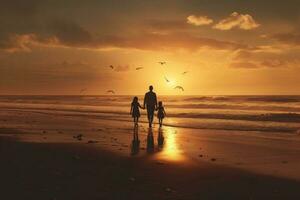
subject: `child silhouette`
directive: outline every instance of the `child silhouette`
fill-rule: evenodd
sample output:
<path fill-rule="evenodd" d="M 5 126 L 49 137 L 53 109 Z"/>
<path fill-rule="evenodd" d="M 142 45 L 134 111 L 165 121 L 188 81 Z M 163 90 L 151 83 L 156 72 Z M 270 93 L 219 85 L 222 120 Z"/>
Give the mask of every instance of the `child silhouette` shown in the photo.
<path fill-rule="evenodd" d="M 158 107 L 157 108 L 158 112 L 157 116 L 159 120 L 159 125 L 161 128 L 163 120 L 163 119 L 166 115 L 166 113 L 163 106 L 162 101 L 159 101 L 158 103 Z"/>
<path fill-rule="evenodd" d="M 139 103 L 138 101 L 138 97 L 134 97 L 132 102 L 131 104 L 131 108 L 130 113 L 132 116 L 134 120 L 134 125 L 137 125 L 138 124 L 139 116 L 140 118 L 140 113 L 139 108 L 142 108 Z"/>

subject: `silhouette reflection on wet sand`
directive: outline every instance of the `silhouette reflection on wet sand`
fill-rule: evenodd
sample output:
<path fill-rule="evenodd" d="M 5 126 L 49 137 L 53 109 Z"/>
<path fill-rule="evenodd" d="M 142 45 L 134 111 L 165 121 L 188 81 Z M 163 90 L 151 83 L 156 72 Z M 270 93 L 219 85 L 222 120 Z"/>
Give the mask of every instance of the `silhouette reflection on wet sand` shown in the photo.
<path fill-rule="evenodd" d="M 161 126 L 158 131 L 158 138 L 157 136 L 158 147 L 159 149 L 163 149 L 162 148 L 164 144 L 164 143 L 163 128 L 162 130 Z"/>
<path fill-rule="evenodd" d="M 140 149 L 139 129 L 138 125 L 135 125 L 133 129 L 133 138 L 131 142 L 130 149 L 131 147 L 131 155 L 136 155 L 139 153 Z M 146 141 L 146 152 L 151 154 L 155 152 L 155 144 L 154 140 L 153 129 L 152 128 L 148 128 L 147 136 Z M 165 143 L 164 132 L 163 128 L 159 128 L 158 130 L 157 139 L 157 150 L 159 151 L 163 149 Z"/>
<path fill-rule="evenodd" d="M 138 134 L 138 125 L 135 125 L 133 131 L 133 139 L 131 145 L 131 155 L 135 155 L 139 153 L 140 146 L 140 142 Z"/>
<path fill-rule="evenodd" d="M 154 151 L 154 141 L 153 132 L 152 128 L 148 128 L 147 141 L 147 152 L 149 153 L 153 153 Z"/>

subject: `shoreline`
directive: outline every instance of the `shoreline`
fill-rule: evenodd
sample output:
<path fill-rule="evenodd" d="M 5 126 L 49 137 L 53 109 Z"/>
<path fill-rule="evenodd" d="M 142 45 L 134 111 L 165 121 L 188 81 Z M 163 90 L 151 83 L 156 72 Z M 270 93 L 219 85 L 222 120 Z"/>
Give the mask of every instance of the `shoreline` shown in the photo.
<path fill-rule="evenodd" d="M 295 199 L 300 197 L 299 187 L 300 182 L 286 179 L 252 173 L 242 170 L 221 166 L 202 161 L 201 165 L 181 164 L 166 162 L 160 162 L 144 157 L 130 157 L 129 159 L 90 145 L 74 144 L 55 144 L 22 142 L 1 137 L 1 156 L 3 161 L 0 167 L 2 180 L 1 188 L 3 189 L 2 196 L 11 199 L 127 199 L 225 199 Z"/>
<path fill-rule="evenodd" d="M 138 133 L 140 143 L 138 155 L 131 155 L 131 148 L 133 140 L 134 130 L 131 123 L 90 118 L 83 116 L 69 116 L 54 114 L 27 112 L 19 111 L 0 113 L 0 150 L 1 162 L 0 169 L 2 180 L 3 196 L 7 199 L 152 199 L 222 199 L 293 199 L 300 198 L 300 175 L 298 171 L 300 164 L 300 139 L 299 135 L 264 134 L 252 132 L 209 130 L 164 127 L 160 129 L 155 125 L 151 132 L 153 136 L 149 137 L 150 130 L 143 123 L 139 124 Z M 159 146 L 159 134 L 161 130 L 164 139 L 163 145 Z M 152 149 L 148 150 L 149 144 Z"/>

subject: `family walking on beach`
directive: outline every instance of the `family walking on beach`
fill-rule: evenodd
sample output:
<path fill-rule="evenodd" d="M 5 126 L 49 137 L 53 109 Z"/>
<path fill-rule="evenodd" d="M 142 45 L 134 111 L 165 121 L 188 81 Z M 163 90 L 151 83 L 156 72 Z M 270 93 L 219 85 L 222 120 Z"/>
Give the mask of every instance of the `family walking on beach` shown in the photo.
<path fill-rule="evenodd" d="M 161 128 L 163 120 L 166 115 L 162 102 L 162 101 L 157 102 L 156 92 L 155 94 L 153 91 L 153 86 L 149 86 L 149 92 L 146 93 L 144 99 L 144 103 L 142 107 L 138 101 L 138 97 L 134 97 L 132 102 L 131 104 L 131 108 L 130 113 L 132 116 L 134 120 L 134 124 L 137 125 L 139 120 L 140 114 L 139 108 L 144 109 L 146 108 L 147 110 L 147 116 L 149 124 L 149 127 L 152 127 L 153 120 L 154 116 L 154 112 L 157 111 L 157 116 L 159 120 L 159 125 Z"/>

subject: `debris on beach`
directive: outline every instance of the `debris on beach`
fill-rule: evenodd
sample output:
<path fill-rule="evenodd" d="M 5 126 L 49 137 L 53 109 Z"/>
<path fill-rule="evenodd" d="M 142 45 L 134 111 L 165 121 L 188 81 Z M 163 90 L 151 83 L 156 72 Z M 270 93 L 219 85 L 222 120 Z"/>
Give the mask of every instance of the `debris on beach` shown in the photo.
<path fill-rule="evenodd" d="M 89 144 L 98 143 L 98 141 L 94 140 L 89 140 L 87 143 Z"/>
<path fill-rule="evenodd" d="M 170 192 L 174 192 L 176 191 L 168 187 L 166 187 L 165 190 L 165 192 L 172 193 Z"/>
<path fill-rule="evenodd" d="M 280 163 L 285 164 L 289 163 L 287 162 L 289 161 L 283 161 Z"/>
<path fill-rule="evenodd" d="M 132 182 L 135 182 L 137 180 L 133 177 L 131 177 L 128 179 Z"/>
<path fill-rule="evenodd" d="M 159 165 L 164 165 L 165 163 L 158 161 L 155 163 Z"/>
<path fill-rule="evenodd" d="M 73 136 L 73 138 L 78 140 L 82 140 L 83 135 L 81 134 L 77 134 L 79 135 Z"/>
<path fill-rule="evenodd" d="M 47 131 L 43 130 L 42 132 L 43 134 L 47 133 Z"/>
<path fill-rule="evenodd" d="M 204 156 L 201 154 L 197 156 L 202 157 Z"/>
<path fill-rule="evenodd" d="M 75 160 L 80 160 L 80 157 L 76 155 L 75 155 L 71 157 Z"/>
<path fill-rule="evenodd" d="M 212 163 L 213 162 L 216 161 L 216 158 L 211 158 Z"/>

